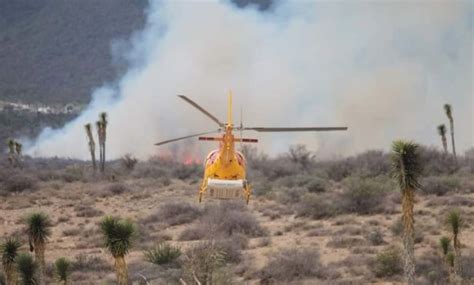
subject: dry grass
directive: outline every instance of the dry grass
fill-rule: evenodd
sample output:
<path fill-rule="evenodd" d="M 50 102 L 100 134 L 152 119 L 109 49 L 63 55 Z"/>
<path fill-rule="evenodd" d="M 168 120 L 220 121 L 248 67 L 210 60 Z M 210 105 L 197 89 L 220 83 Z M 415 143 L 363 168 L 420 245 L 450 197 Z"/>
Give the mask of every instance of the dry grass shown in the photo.
<path fill-rule="evenodd" d="M 196 248 L 210 246 L 223 255 L 224 265 L 215 267 L 216 278 L 223 282 L 257 284 L 275 281 L 314 284 L 357 284 L 398 282 L 402 280 L 399 272 L 392 275 L 373 273 L 372 268 L 377 256 L 389 245 L 401 247 L 400 198 L 398 190 L 392 189 L 385 173 L 384 154 L 371 152 L 351 159 L 334 162 L 314 162 L 309 170 L 301 171 L 302 166 L 283 159 L 267 162 L 260 161 L 250 162 L 261 168 L 250 170 L 254 178 L 254 185 L 261 185 L 260 193 L 247 206 L 243 203 L 209 201 L 199 204 L 195 201 L 201 167 L 179 165 L 158 160 L 137 163 L 134 168 L 124 172 L 119 160 L 111 165 L 110 173 L 116 173 L 115 182 L 111 182 L 110 175 L 93 175 L 89 165 L 71 161 L 52 160 L 51 166 L 47 160 L 28 162 L 23 170 L 0 169 L 0 183 L 2 188 L 9 177 L 26 176 L 31 178 L 35 187 L 22 187 L 21 191 L 3 192 L 4 203 L 0 203 L 0 239 L 10 236 L 19 236 L 26 247 L 24 228 L 20 220 L 25 214 L 40 209 L 49 214 L 55 223 L 46 253 L 46 261 L 50 266 L 58 257 L 69 256 L 73 264 L 72 284 L 100 284 L 114 281 L 113 259 L 104 252 L 97 224 L 103 215 L 119 215 L 136 221 L 139 226 L 139 235 L 127 259 L 133 281 L 139 282 L 138 273 L 146 275 L 151 284 L 166 284 L 179 282 L 180 276 L 190 281 L 188 269 L 203 266 L 198 260 L 204 253 Z M 451 175 L 439 167 L 437 159 L 431 158 L 434 164 L 429 167 L 441 175 L 434 185 L 454 179 L 457 186 L 448 190 L 432 190 L 418 193 L 415 207 L 417 268 L 419 284 L 433 284 L 445 276 L 438 259 L 437 243 L 441 235 L 449 235 L 444 224 L 445 214 L 454 207 L 459 208 L 465 220 L 462 234 L 464 274 L 466 278 L 474 278 L 472 270 L 474 246 L 473 209 L 474 194 L 467 176 L 461 172 Z M 161 268 L 143 261 L 143 250 L 163 240 L 182 249 L 183 254 L 174 268 Z M 283 268 L 288 276 L 280 276 L 275 268 Z M 365 194 L 370 201 L 362 201 Z"/>

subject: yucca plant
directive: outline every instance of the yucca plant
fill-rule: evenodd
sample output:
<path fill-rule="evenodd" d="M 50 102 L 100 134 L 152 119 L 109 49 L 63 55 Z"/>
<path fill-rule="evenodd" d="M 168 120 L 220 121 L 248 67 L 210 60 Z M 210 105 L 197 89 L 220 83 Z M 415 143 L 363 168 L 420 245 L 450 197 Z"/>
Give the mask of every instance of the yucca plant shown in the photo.
<path fill-rule="evenodd" d="M 51 222 L 49 218 L 46 214 L 42 213 L 33 213 L 26 217 L 27 230 L 30 246 L 30 251 L 34 251 L 36 260 L 38 264 L 38 284 L 41 285 L 46 284 L 44 283 L 45 259 L 45 252 L 46 244 L 51 234 Z"/>
<path fill-rule="evenodd" d="M 67 285 L 68 283 L 68 279 L 69 279 L 71 263 L 66 259 L 66 258 L 62 257 L 58 259 L 57 259 L 55 263 L 55 270 L 58 280 L 62 283 L 60 284 Z"/>
<path fill-rule="evenodd" d="M 421 172 L 421 168 L 418 150 L 418 145 L 414 143 L 400 140 L 393 142 L 391 158 L 392 162 L 392 177 L 395 179 L 399 186 L 402 194 L 402 212 L 403 234 L 404 256 L 404 273 L 407 283 L 411 285 L 415 283 L 415 270 L 414 247 L 414 200 L 415 190 L 421 186 L 418 181 Z"/>
<path fill-rule="evenodd" d="M 124 285 L 128 284 L 128 271 L 125 258 L 132 246 L 132 242 L 136 234 L 136 230 L 135 226 L 131 221 L 109 216 L 106 216 L 101 222 L 100 227 L 104 237 L 104 244 L 115 260 L 115 267 L 117 279 L 117 283 L 120 285 Z"/>
<path fill-rule="evenodd" d="M 460 263 L 461 255 L 461 244 L 459 239 L 462 225 L 462 219 L 459 210 L 452 210 L 447 217 L 447 221 L 448 227 L 452 234 L 453 245 L 454 251 L 454 273 L 457 277 L 461 275 L 461 261 Z"/>
<path fill-rule="evenodd" d="M 451 241 L 449 237 L 444 236 L 440 238 L 439 243 L 444 257 L 446 257 L 449 252 L 450 247 L 450 243 Z"/>
<path fill-rule="evenodd" d="M 144 256 L 145 260 L 151 263 L 158 265 L 162 265 L 169 264 L 175 261 L 181 255 L 181 251 L 179 247 L 175 247 L 165 242 L 161 242 L 153 247 L 153 248 L 145 251 Z"/>
<path fill-rule="evenodd" d="M 446 128 L 444 124 L 442 124 L 437 127 L 438 133 L 439 134 L 441 138 L 444 151 L 446 153 L 448 152 L 447 145 L 446 132 Z"/>
<path fill-rule="evenodd" d="M 18 282 L 16 266 L 16 260 L 18 253 L 19 248 L 21 247 L 21 243 L 16 239 L 10 238 L 0 245 L 0 252 L 2 256 L 2 265 L 4 269 L 6 281 L 6 285 L 16 285 Z"/>
<path fill-rule="evenodd" d="M 38 265 L 30 254 L 26 253 L 22 253 L 18 255 L 17 260 L 17 266 L 20 277 L 20 284 L 23 285 L 35 285 L 40 284 L 36 278 L 36 274 L 38 269 Z"/>
<path fill-rule="evenodd" d="M 452 148 L 454 159 L 457 167 L 457 158 L 455 145 L 454 130 L 454 121 L 452 113 L 452 108 L 450 104 L 445 104 L 444 107 L 445 112 L 447 117 L 448 117 L 450 124 L 450 131 L 452 144 Z"/>
<path fill-rule="evenodd" d="M 92 125 L 89 123 L 85 125 L 85 128 L 88 139 L 89 150 L 91 155 L 91 159 L 94 171 L 96 170 L 96 166 L 95 149 L 95 142 L 92 131 Z"/>

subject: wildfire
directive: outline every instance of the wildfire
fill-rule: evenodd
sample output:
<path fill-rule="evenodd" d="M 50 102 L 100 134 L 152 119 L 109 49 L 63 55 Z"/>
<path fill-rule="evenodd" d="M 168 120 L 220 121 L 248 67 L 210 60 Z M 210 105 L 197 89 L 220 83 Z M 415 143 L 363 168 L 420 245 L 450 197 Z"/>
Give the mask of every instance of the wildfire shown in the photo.
<path fill-rule="evenodd" d="M 160 160 L 173 162 L 172 161 L 181 163 L 185 165 L 190 165 L 201 164 L 202 160 L 199 155 L 200 151 L 196 144 L 187 144 L 184 146 L 182 145 L 178 147 L 174 146 L 170 148 L 161 149 L 157 156 Z"/>

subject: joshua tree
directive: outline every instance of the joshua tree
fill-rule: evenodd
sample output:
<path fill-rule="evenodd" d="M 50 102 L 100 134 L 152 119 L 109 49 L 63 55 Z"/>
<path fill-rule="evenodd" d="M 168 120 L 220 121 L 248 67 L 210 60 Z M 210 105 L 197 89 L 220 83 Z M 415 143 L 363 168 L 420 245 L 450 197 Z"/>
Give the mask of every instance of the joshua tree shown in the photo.
<path fill-rule="evenodd" d="M 97 134 L 99 145 L 99 166 L 102 173 L 102 162 L 103 156 L 102 139 L 102 131 L 103 127 L 101 121 L 97 121 L 96 124 Z"/>
<path fill-rule="evenodd" d="M 462 225 L 462 220 L 459 211 L 455 210 L 453 210 L 448 214 L 447 221 L 448 226 L 452 234 L 453 245 L 454 251 L 454 273 L 457 277 L 461 275 L 461 264 L 460 260 L 461 256 L 461 246 L 459 237 Z"/>
<path fill-rule="evenodd" d="M 413 210 L 414 206 L 414 199 L 415 189 L 420 187 L 418 180 L 421 170 L 419 159 L 418 150 L 417 152 L 418 145 L 411 142 L 399 141 L 394 141 L 392 147 L 392 175 L 397 182 L 402 193 L 402 211 L 403 233 L 404 255 L 404 272 L 407 283 L 411 285 L 415 283 L 414 238 L 414 214 Z"/>
<path fill-rule="evenodd" d="M 36 260 L 38 264 L 39 273 L 38 276 L 38 284 L 41 285 L 45 284 L 44 282 L 45 260 L 45 249 L 46 243 L 51 234 L 51 223 L 48 216 L 42 213 L 33 213 L 26 218 L 27 227 L 27 231 L 30 245 L 30 251 L 34 251 Z"/>
<path fill-rule="evenodd" d="M 92 127 L 90 123 L 89 123 L 85 125 L 86 134 L 87 134 L 89 142 L 88 141 L 89 147 L 89 151 L 90 151 L 93 168 L 94 172 L 96 170 L 96 166 L 95 149 L 95 142 L 92 131 Z"/>
<path fill-rule="evenodd" d="M 22 152 L 22 144 L 16 141 L 15 142 L 15 147 L 16 159 L 18 166 L 20 166 L 21 168 Z"/>
<path fill-rule="evenodd" d="M 15 140 L 11 139 L 9 139 L 8 142 L 9 154 L 8 159 L 10 163 L 11 166 L 16 166 L 16 159 L 15 144 Z"/>
<path fill-rule="evenodd" d="M 17 265 L 19 274 L 21 278 L 20 280 L 21 280 L 20 284 L 23 285 L 35 285 L 39 284 L 39 283 L 35 277 L 38 268 L 38 264 L 34 261 L 32 256 L 27 253 L 23 253 L 18 255 L 17 260 Z"/>
<path fill-rule="evenodd" d="M 16 260 L 18 253 L 19 248 L 21 247 L 21 243 L 15 239 L 7 239 L 4 243 L 0 245 L 0 252 L 2 255 L 2 263 L 6 277 L 6 285 L 14 285 L 18 284 L 16 268 Z"/>
<path fill-rule="evenodd" d="M 66 285 L 68 284 L 68 280 L 70 272 L 70 266 L 71 264 L 66 258 L 62 257 L 58 259 L 57 259 L 55 263 L 55 269 L 58 279 L 61 283 L 61 284 Z"/>
<path fill-rule="evenodd" d="M 456 166 L 458 165 L 457 163 L 457 159 L 455 146 L 454 131 L 454 122 L 452 114 L 452 108 L 450 104 L 445 104 L 444 107 L 445 112 L 449 120 L 450 124 L 450 129 L 452 145 L 453 156 L 454 156 Z"/>
<path fill-rule="evenodd" d="M 437 127 L 438 133 L 441 136 L 443 148 L 446 154 L 448 152 L 447 145 L 446 132 L 446 128 L 444 124 L 442 124 Z"/>
<path fill-rule="evenodd" d="M 127 255 L 132 245 L 132 241 L 136 233 L 136 230 L 134 224 L 128 220 L 123 220 L 115 217 L 107 216 L 100 223 L 101 230 L 104 236 L 105 246 L 115 259 L 115 267 L 117 280 L 117 284 L 122 285 L 128 284 L 128 271 L 124 256 Z"/>
<path fill-rule="evenodd" d="M 107 114 L 106 112 L 102 112 L 99 116 L 99 121 L 96 122 L 99 141 L 100 151 L 100 160 L 101 172 L 105 172 L 106 149 L 106 137 L 107 131 L 106 131 L 108 123 L 107 118 Z"/>

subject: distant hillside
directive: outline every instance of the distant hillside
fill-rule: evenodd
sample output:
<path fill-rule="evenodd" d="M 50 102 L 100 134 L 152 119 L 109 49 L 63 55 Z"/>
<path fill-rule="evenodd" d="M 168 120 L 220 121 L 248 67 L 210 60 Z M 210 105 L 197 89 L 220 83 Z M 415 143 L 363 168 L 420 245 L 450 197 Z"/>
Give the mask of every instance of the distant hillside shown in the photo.
<path fill-rule="evenodd" d="M 127 39 L 134 31 L 141 30 L 145 23 L 145 9 L 148 4 L 148 0 L 5 0 L 0 0 L 0 100 L 33 103 L 39 102 L 49 104 L 75 102 L 84 104 L 88 102 L 93 89 L 105 82 L 113 80 L 126 70 L 126 63 L 112 60 L 111 45 L 112 41 L 118 39 Z M 250 4 L 256 5 L 261 10 L 268 10 L 273 0 L 231 0 L 239 7 L 243 8 Z"/>
<path fill-rule="evenodd" d="M 113 80 L 120 73 L 124 71 L 125 66 L 124 62 L 113 62 L 111 56 L 111 40 L 116 39 L 126 39 L 133 31 L 142 29 L 145 20 L 144 11 L 147 4 L 147 0 L 103 0 L 99 1 L 89 0 L 0 0 L 0 99 L 14 101 L 53 103 L 64 103 L 73 101 L 85 104 L 89 100 L 92 89 L 106 81 Z"/>

